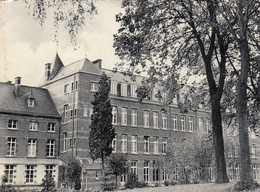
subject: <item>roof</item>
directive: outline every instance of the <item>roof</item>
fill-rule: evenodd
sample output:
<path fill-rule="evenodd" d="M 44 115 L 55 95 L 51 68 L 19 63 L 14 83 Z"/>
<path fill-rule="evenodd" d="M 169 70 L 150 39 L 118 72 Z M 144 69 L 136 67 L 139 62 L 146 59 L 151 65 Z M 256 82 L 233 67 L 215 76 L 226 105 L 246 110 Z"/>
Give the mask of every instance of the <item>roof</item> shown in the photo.
<path fill-rule="evenodd" d="M 41 116 L 59 118 L 60 116 L 54 104 L 48 91 L 48 90 L 41 88 L 26 86 L 20 85 L 20 96 L 16 96 L 15 91 L 15 85 L 13 84 L 0 82 L 0 112 L 11 113 L 19 114 L 24 115 Z M 34 99 L 34 107 L 28 107 L 28 106 L 25 99 L 32 98 Z"/>

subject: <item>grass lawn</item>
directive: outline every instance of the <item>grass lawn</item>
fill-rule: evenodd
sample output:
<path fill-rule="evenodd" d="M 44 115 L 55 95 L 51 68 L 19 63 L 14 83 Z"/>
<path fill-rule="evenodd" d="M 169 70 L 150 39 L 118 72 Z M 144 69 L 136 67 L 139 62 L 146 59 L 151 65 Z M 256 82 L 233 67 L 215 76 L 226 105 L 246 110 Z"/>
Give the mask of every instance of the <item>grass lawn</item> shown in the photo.
<path fill-rule="evenodd" d="M 162 187 L 153 187 L 134 189 L 130 190 L 130 189 L 119 191 L 117 192 L 233 192 L 235 191 L 231 189 L 234 185 L 234 183 L 221 184 L 208 183 L 204 184 L 197 184 L 181 185 Z M 260 192 L 260 189 L 256 190 L 253 192 Z"/>

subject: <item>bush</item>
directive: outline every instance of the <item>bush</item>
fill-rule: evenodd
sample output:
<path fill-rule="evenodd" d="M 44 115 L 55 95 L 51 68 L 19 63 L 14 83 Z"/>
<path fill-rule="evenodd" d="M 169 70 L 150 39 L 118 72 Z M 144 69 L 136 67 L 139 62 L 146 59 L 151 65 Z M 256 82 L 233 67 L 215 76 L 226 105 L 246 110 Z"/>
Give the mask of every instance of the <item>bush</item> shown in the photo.
<path fill-rule="evenodd" d="M 102 187 L 103 191 L 112 191 L 117 189 L 117 187 L 116 183 L 113 182 L 109 183 L 110 182 L 106 182 L 102 184 Z"/>
<path fill-rule="evenodd" d="M 129 189 L 137 188 L 141 188 L 149 186 L 144 182 L 139 182 L 137 177 L 138 176 L 132 173 L 129 173 L 127 176 L 127 182 L 125 183 L 125 187 Z"/>
<path fill-rule="evenodd" d="M 260 187 L 260 186 L 256 181 L 246 182 L 242 182 L 240 181 L 236 183 L 234 187 L 234 191 L 247 191 L 256 189 Z"/>
<path fill-rule="evenodd" d="M 164 183 L 165 186 L 169 186 L 169 181 L 165 180 Z"/>

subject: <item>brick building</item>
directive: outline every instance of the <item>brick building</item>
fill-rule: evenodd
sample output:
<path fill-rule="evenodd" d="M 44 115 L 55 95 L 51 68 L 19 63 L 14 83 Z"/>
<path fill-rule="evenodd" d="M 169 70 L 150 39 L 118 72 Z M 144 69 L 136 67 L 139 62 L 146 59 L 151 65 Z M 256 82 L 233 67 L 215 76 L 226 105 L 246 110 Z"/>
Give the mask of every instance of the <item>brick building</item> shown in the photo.
<path fill-rule="evenodd" d="M 60 121 L 61 117 L 56 109 L 50 96 L 48 90 L 41 88 L 25 86 L 21 85 L 21 78 L 17 77 L 14 85 L 10 82 L 4 83 L 0 82 L 0 88 L 1 92 L 0 97 L 0 145 L 2 146 L 0 149 L 0 178 L 5 175 L 7 179 L 7 184 L 15 185 L 21 187 L 35 188 L 41 184 L 46 172 L 49 172 L 53 177 L 57 185 L 58 182 L 58 167 L 61 162 L 58 157 L 59 149 L 59 137 Z"/>
<path fill-rule="evenodd" d="M 140 103 L 136 93 L 137 88 L 142 84 L 143 77 L 136 77 L 136 81 L 132 81 L 129 77 L 119 73 L 115 73 L 110 70 L 103 69 L 101 65 L 101 60 L 97 60 L 92 62 L 85 58 L 68 65 L 64 66 L 61 60 L 57 54 L 53 63 L 49 63 L 45 65 L 45 80 L 40 86 L 49 90 L 51 96 L 62 118 L 60 135 L 61 149 L 61 157 L 65 159 L 71 156 L 77 157 L 84 164 L 83 179 L 83 188 L 87 186 L 84 185 L 86 182 L 89 188 L 98 176 L 99 163 L 93 163 L 90 158 L 88 140 L 92 109 L 91 103 L 94 99 L 94 94 L 97 89 L 101 74 L 105 72 L 110 79 L 111 88 L 110 95 L 113 118 L 113 123 L 117 135 L 113 141 L 114 152 L 127 154 L 127 157 L 131 171 L 137 173 L 139 180 L 147 182 L 159 182 L 167 179 L 167 175 L 157 164 L 166 151 L 167 145 L 172 139 L 182 137 L 190 137 L 196 130 L 207 131 L 210 129 L 209 113 L 201 109 L 194 111 L 189 110 L 189 113 L 181 113 L 176 103 L 171 105 L 163 106 L 163 100 L 165 96 L 163 89 L 160 87 L 154 87 L 150 100 L 145 99 Z M 125 183 L 125 176 L 121 176 L 121 182 Z M 160 93 L 163 97 L 156 97 Z"/>

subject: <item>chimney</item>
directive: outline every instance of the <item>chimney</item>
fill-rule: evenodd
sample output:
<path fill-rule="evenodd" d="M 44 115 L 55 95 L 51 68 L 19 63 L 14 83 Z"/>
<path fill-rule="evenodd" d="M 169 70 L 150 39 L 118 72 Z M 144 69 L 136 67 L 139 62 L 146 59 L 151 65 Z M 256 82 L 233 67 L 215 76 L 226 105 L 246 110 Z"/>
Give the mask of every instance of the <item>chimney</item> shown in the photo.
<path fill-rule="evenodd" d="M 45 82 L 49 81 L 50 77 L 51 63 L 47 63 L 46 65 L 45 63 Z"/>
<path fill-rule="evenodd" d="M 16 97 L 19 97 L 20 95 L 20 89 L 21 81 L 21 77 L 16 77 L 15 80 L 15 88 L 14 92 Z"/>
<path fill-rule="evenodd" d="M 101 70 L 102 65 L 102 61 L 103 60 L 99 59 L 92 62 L 94 64 L 98 64 L 98 66 Z"/>

